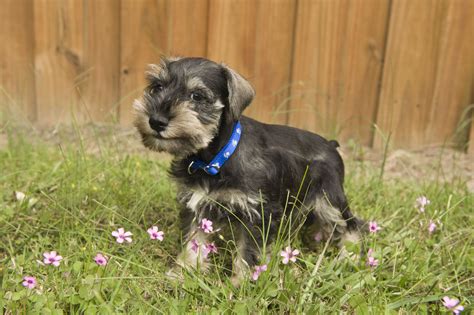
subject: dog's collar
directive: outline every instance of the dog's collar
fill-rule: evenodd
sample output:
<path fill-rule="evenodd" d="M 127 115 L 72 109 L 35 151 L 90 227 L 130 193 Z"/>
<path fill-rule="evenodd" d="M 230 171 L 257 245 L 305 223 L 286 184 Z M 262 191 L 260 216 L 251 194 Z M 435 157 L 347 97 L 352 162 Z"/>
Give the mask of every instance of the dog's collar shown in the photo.
<path fill-rule="evenodd" d="M 232 133 L 228 142 L 227 143 L 208 164 L 201 160 L 196 158 L 192 160 L 188 167 L 188 173 L 191 174 L 200 169 L 210 175 L 217 175 L 224 164 L 231 156 L 235 151 L 240 140 L 242 129 L 241 125 L 238 120 L 234 125 Z"/>

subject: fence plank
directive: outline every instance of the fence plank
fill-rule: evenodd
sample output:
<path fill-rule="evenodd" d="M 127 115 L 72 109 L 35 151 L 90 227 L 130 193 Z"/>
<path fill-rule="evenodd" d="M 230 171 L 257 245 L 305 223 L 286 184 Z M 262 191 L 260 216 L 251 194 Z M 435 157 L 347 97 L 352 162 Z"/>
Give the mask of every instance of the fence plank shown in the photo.
<path fill-rule="evenodd" d="M 148 64 L 158 62 L 161 55 L 204 56 L 206 51 L 207 13 L 207 0 L 190 1 L 180 0 L 163 0 L 159 1 L 145 0 L 122 0 L 121 13 L 121 82 L 120 119 L 122 123 L 129 124 L 133 120 L 132 105 L 132 100 L 140 95 L 145 84 L 144 73 Z"/>
<path fill-rule="evenodd" d="M 205 57 L 207 49 L 208 14 L 209 0 L 195 0 L 191 1 L 185 0 L 169 0 L 169 11 L 168 15 L 170 19 L 170 29 L 168 30 L 170 34 L 170 45 L 167 53 L 175 56 L 194 57 Z"/>
<path fill-rule="evenodd" d="M 257 95 L 256 99 L 246 112 L 247 115 L 262 121 L 268 122 L 287 123 L 286 100 L 288 93 L 292 52 L 292 41 L 296 1 L 279 0 L 275 1 L 267 0 L 260 0 L 256 1 L 246 0 L 232 1 L 210 0 L 208 57 L 218 62 L 224 62 L 249 79 L 256 89 Z"/>
<path fill-rule="evenodd" d="M 6 0 L 1 3 L 0 18 L 0 54 L 0 108 L 8 108 L 17 117 L 25 117 L 32 122 L 36 119 L 34 78 L 33 63 L 34 58 L 33 33 L 33 13 L 32 0 Z"/>
<path fill-rule="evenodd" d="M 148 64 L 155 63 L 158 61 L 161 54 L 165 54 L 167 50 L 168 36 L 167 2 L 164 0 L 159 1 L 147 0 L 122 0 L 121 5 L 121 83 L 120 88 L 121 92 L 120 107 L 120 121 L 124 124 L 129 124 L 133 120 L 132 105 L 133 99 L 139 96 L 145 85 L 145 78 L 144 72 Z"/>
<path fill-rule="evenodd" d="M 88 117 L 94 121 L 108 121 L 116 119 L 119 94 L 120 52 L 120 3 L 115 0 L 103 0 L 99 1 L 86 1 L 85 3 L 84 56 L 84 73 L 82 74 L 83 84 L 81 84 L 81 96 L 87 109 Z"/>
<path fill-rule="evenodd" d="M 77 89 L 80 79 L 80 75 L 83 71 L 83 43 L 82 39 L 83 23 L 83 0 L 52 0 L 50 1 L 34 1 L 35 49 L 35 75 L 38 121 L 42 124 L 54 125 L 59 122 L 67 122 L 71 120 L 71 111 L 72 109 L 80 121 L 85 113 L 78 108 L 79 100 Z"/>
<path fill-rule="evenodd" d="M 365 145 L 371 142 L 371 126 L 375 115 L 386 32 L 386 24 L 389 8 L 389 1 L 370 0 L 349 1 L 301 0 L 298 6 L 293 73 L 293 81 L 290 125 L 323 133 L 327 136 L 342 139 L 355 138 Z"/>
<path fill-rule="evenodd" d="M 415 148 L 424 145 L 440 145 L 453 140 L 453 134 L 459 124 L 463 111 L 471 100 L 474 58 L 472 33 L 466 30 L 474 30 L 473 13 L 473 2 L 466 0 L 442 1 L 405 0 L 393 2 L 387 51 L 377 123 L 381 130 L 387 134 L 391 132 L 391 143 L 397 147 Z M 383 144 L 382 137 L 378 136 L 375 139 L 375 146 L 380 148 Z"/>
<path fill-rule="evenodd" d="M 223 62 L 234 69 L 252 82 L 255 76 L 255 61 L 256 15 L 257 1 L 249 0 L 228 1 L 224 0 L 210 0 L 208 36 L 208 58 L 217 62 Z"/>
<path fill-rule="evenodd" d="M 296 11 L 296 1 L 290 0 L 259 0 L 257 10 L 255 53 L 255 71 L 253 81 L 257 94 L 254 104 L 248 108 L 248 115 L 262 121 L 267 122 L 285 124 L 288 122 L 288 112 L 290 85 L 293 45 L 295 11 Z"/>

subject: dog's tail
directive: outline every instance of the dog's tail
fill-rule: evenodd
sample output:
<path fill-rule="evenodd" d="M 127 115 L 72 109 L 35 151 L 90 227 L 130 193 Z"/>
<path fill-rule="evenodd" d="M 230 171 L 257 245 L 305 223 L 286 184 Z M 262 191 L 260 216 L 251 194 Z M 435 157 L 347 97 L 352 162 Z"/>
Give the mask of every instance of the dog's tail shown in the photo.
<path fill-rule="evenodd" d="M 334 140 L 330 140 L 328 141 L 329 143 L 332 147 L 336 148 L 340 147 L 340 143 L 339 145 L 338 141 Z"/>

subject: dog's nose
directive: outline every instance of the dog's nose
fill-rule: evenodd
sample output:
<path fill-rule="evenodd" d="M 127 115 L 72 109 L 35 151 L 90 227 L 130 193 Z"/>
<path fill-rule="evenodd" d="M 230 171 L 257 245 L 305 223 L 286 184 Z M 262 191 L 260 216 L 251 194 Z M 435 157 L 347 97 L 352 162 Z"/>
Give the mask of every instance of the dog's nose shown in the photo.
<path fill-rule="evenodd" d="M 166 118 L 161 116 L 154 115 L 149 118 L 149 124 L 152 129 L 158 132 L 165 130 L 168 125 L 169 121 L 170 120 Z"/>

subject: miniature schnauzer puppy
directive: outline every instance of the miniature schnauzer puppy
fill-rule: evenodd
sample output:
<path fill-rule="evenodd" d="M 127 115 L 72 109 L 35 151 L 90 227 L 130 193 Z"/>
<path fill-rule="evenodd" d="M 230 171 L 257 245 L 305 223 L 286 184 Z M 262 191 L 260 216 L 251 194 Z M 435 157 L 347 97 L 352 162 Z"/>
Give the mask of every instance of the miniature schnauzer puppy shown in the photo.
<path fill-rule="evenodd" d="M 215 229 L 230 225 L 236 240 L 237 253 L 233 261 L 233 280 L 238 283 L 250 267 L 257 265 L 263 240 L 272 241 L 284 221 L 299 222 L 324 239 L 339 245 L 345 240 L 358 241 L 361 221 L 352 215 L 343 189 L 344 167 L 342 160 L 336 149 L 338 144 L 313 133 L 286 126 L 264 124 L 242 115 L 243 111 L 251 102 L 255 94 L 254 90 L 247 80 L 227 66 L 202 58 L 174 58 L 164 59 L 157 65 L 151 65 L 147 74 L 148 86 L 145 90 L 142 98 L 133 102 L 136 115 L 135 125 L 141 136 L 143 144 L 151 150 L 168 152 L 174 156 L 170 172 L 178 187 L 178 200 L 181 205 L 186 244 L 176 263 L 181 267 L 207 268 L 203 244 L 208 244 L 213 234 L 202 228 L 202 223 L 213 222 Z"/>

